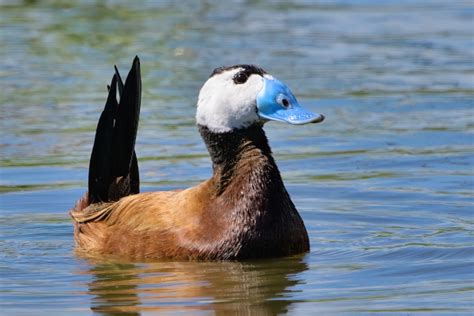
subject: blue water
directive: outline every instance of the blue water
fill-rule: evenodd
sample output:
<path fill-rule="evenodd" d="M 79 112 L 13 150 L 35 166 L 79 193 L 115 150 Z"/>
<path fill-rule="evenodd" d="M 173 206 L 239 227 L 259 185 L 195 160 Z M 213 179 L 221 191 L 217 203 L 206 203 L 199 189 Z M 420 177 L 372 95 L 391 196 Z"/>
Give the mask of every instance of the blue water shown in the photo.
<path fill-rule="evenodd" d="M 474 313 L 474 106 L 474 75 L 473 6 L 471 1 L 255 1 L 206 1 L 149 1 L 133 3 L 124 1 L 1 1 L 0 6 L 0 129 L 0 314 L 9 315 L 216 314 L 295 315 L 336 314 L 455 314 L 466 315 Z M 137 147 L 144 191 L 189 187 L 211 176 L 210 160 L 193 121 L 198 90 L 215 66 L 255 62 L 290 86 L 302 105 L 327 116 L 323 124 L 292 127 L 277 123 L 266 124 L 266 132 L 288 189 L 307 226 L 311 242 L 311 253 L 289 258 L 244 262 L 193 262 L 171 261 L 130 262 L 124 259 L 84 258 L 74 254 L 71 222 L 67 212 L 86 189 L 87 167 L 97 120 L 105 100 L 107 85 L 116 63 L 125 72 L 136 53 L 141 57 L 143 77 L 142 112 Z"/>

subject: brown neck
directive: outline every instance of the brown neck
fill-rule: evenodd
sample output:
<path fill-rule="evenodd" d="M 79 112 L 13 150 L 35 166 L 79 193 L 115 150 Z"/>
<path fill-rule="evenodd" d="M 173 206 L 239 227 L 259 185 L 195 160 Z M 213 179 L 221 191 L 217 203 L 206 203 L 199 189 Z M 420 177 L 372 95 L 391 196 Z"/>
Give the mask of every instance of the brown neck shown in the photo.
<path fill-rule="evenodd" d="M 271 150 L 264 132 L 261 125 L 253 125 L 247 128 L 235 130 L 223 133 L 217 133 L 211 132 L 207 127 L 199 126 L 199 130 L 209 151 L 213 164 L 213 181 L 216 187 L 217 195 L 221 195 L 227 190 L 233 187 L 243 185 L 242 181 L 247 182 L 243 177 L 249 177 L 253 173 L 258 173 L 259 176 L 263 176 L 262 180 L 267 180 L 267 178 L 276 178 L 277 182 L 281 182 L 281 178 L 277 167 L 271 154 Z M 265 185 L 266 181 L 260 184 Z M 237 181 L 242 185 L 238 185 Z"/>
<path fill-rule="evenodd" d="M 213 133 L 207 127 L 199 126 L 200 132 L 207 146 L 213 162 L 213 175 L 211 182 L 215 196 L 216 216 L 221 216 L 230 227 L 224 244 L 230 244 L 232 251 L 225 254 L 224 257 L 233 258 L 246 258 L 285 255 L 307 251 L 309 247 L 307 234 L 301 218 L 298 213 L 285 188 L 278 169 L 272 156 L 268 142 L 261 125 L 254 125 L 247 128 L 224 133 Z"/>

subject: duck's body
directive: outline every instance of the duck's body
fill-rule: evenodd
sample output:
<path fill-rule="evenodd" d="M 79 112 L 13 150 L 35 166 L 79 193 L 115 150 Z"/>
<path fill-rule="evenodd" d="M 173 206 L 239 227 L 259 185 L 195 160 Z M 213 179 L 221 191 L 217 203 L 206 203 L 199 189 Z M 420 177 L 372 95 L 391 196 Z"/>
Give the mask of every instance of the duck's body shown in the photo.
<path fill-rule="evenodd" d="M 101 254 L 111 254 L 138 258 L 153 257 L 207 259 L 240 259 L 284 256 L 309 251 L 308 237 L 304 224 L 286 190 L 262 128 L 263 122 L 257 121 L 246 126 L 224 130 L 197 124 L 213 161 L 213 176 L 208 180 L 194 187 L 184 190 L 133 194 L 138 173 L 134 151 L 129 152 L 128 174 L 106 175 L 114 181 L 109 183 L 105 195 L 91 193 L 71 212 L 75 226 L 75 239 L 79 250 Z M 105 178 L 96 174 L 95 179 Z M 90 183 L 89 190 L 95 186 Z"/>
<path fill-rule="evenodd" d="M 171 257 L 209 259 L 238 259 L 258 257 L 281 256 L 308 251 L 309 247 L 308 237 L 303 223 L 285 189 L 277 167 L 272 157 L 263 131 L 259 125 L 243 130 L 222 134 L 214 134 L 205 128 L 200 128 L 211 153 L 214 164 L 214 174 L 212 178 L 194 187 L 179 191 L 140 193 L 125 197 L 114 203 L 89 207 L 90 211 L 73 213 L 76 223 L 76 239 L 80 248 L 92 252 L 123 255 L 135 257 Z"/>

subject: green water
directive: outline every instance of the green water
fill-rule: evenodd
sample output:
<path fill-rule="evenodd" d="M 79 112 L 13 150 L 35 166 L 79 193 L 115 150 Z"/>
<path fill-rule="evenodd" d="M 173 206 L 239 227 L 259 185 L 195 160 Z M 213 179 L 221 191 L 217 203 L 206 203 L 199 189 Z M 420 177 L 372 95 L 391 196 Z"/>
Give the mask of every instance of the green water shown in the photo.
<path fill-rule="evenodd" d="M 473 204 L 474 188 L 473 25 L 474 7 L 470 1 L 230 1 L 41 1 L 0 1 L 0 129 L 0 315 L 160 314 L 231 315 L 236 313 L 261 315 L 372 314 L 474 314 L 474 253 Z M 66 212 L 86 190 L 87 168 L 95 127 L 106 96 L 106 88 L 116 63 L 125 73 L 136 53 L 141 57 L 143 78 L 142 112 L 137 147 L 144 191 L 188 187 L 208 178 L 211 173 L 209 157 L 195 126 L 194 113 L 199 88 L 216 66 L 254 62 L 289 85 L 302 104 L 327 117 L 323 124 L 293 127 L 276 123 L 266 124 L 266 131 L 286 185 L 309 230 L 311 253 L 291 258 L 245 262 L 130 262 L 100 258 L 86 259 L 74 255 L 71 222 Z"/>

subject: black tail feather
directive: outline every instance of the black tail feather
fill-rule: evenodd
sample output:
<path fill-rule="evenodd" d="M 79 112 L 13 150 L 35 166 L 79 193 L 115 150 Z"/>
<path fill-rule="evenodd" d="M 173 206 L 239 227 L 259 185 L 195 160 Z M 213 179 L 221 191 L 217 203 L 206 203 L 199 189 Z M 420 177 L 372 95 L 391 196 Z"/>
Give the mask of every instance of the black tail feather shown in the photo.
<path fill-rule="evenodd" d="M 115 74 L 117 77 L 117 82 L 119 94 L 121 96 L 123 92 L 124 86 L 123 82 L 117 67 L 114 64 Z"/>
<path fill-rule="evenodd" d="M 116 85 L 117 79 L 114 74 L 110 85 L 108 98 L 104 109 L 101 115 L 97 126 L 95 138 L 89 166 L 89 199 L 90 203 L 108 200 L 108 194 L 111 178 L 110 162 L 114 135 L 114 124 L 115 116 L 118 106 L 116 98 Z"/>
<path fill-rule="evenodd" d="M 89 169 L 89 203 L 113 201 L 117 200 L 124 196 L 139 193 L 139 174 L 137 158 L 134 148 L 138 126 L 141 101 L 141 85 L 140 62 L 136 56 L 124 86 L 117 67 L 111 83 L 107 101 L 98 123 Z M 117 103 L 117 87 L 119 92 L 120 101 Z"/>
<path fill-rule="evenodd" d="M 138 58 L 135 58 L 133 65 L 126 79 L 122 94 L 120 96 L 120 104 L 118 108 L 114 130 L 115 132 L 114 148 L 116 151 L 114 169 L 114 173 L 120 176 L 124 176 L 130 171 L 136 136 L 138 125 L 140 106 L 141 87 L 140 66 Z"/>

